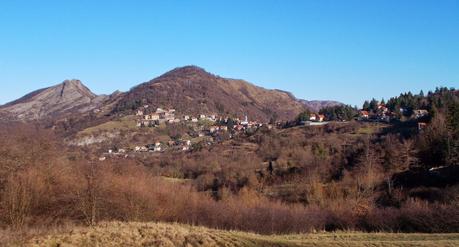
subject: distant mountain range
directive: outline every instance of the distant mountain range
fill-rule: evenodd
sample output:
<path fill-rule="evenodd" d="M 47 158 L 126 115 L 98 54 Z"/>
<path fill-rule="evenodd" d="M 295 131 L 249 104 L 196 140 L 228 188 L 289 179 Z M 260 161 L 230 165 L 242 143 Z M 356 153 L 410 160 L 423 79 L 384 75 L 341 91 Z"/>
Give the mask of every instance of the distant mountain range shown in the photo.
<path fill-rule="evenodd" d="M 130 114 L 140 107 L 147 105 L 152 107 L 173 108 L 183 114 L 215 114 L 239 117 L 246 115 L 253 119 L 264 121 L 272 119 L 283 120 L 290 120 L 307 108 L 317 111 L 326 106 L 342 104 L 334 101 L 309 101 L 296 99 L 291 93 L 279 90 L 270 90 L 256 86 L 243 80 L 223 78 L 207 72 L 203 69 L 195 66 L 186 66 L 174 69 L 150 81 L 141 84 L 124 93 L 116 92 L 111 95 L 97 95 L 92 92 L 79 80 L 67 80 L 60 84 L 35 91 L 0 107 L 0 117 L 24 120 L 33 120 L 56 119 L 82 114 L 95 113 L 107 115 L 125 115 Z"/>
<path fill-rule="evenodd" d="M 343 105 L 343 103 L 337 101 L 323 100 L 310 100 L 312 101 L 304 100 L 300 99 L 299 101 L 309 108 L 311 111 L 318 112 L 323 108 L 327 107 L 331 107 L 336 106 Z"/>

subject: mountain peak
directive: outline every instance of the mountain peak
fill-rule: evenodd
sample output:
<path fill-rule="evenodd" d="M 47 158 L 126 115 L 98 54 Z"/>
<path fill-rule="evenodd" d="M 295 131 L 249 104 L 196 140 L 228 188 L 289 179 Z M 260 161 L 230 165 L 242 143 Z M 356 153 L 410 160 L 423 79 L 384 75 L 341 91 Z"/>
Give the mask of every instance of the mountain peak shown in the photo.
<path fill-rule="evenodd" d="M 87 88 L 80 80 L 76 79 L 72 79 L 70 80 L 65 80 L 61 83 L 54 87 L 59 90 L 60 90 L 60 96 L 62 97 L 66 97 L 69 95 L 75 95 L 75 94 L 84 96 L 89 98 L 93 98 L 97 96 Z"/>
<path fill-rule="evenodd" d="M 213 76 L 212 74 L 208 72 L 204 69 L 200 67 L 193 65 L 186 65 L 188 66 L 178 67 L 177 68 L 170 70 L 172 71 L 167 72 L 161 76 L 176 76 L 183 77 L 196 75 L 205 76 Z"/>
<path fill-rule="evenodd" d="M 81 81 L 77 79 L 75 79 L 67 80 L 69 79 L 65 80 L 61 83 L 64 85 L 82 86 L 84 86 L 82 82 Z"/>
<path fill-rule="evenodd" d="M 66 112 L 69 112 L 75 109 L 80 110 L 90 109 L 94 107 L 92 103 L 97 96 L 88 89 L 80 80 L 73 79 L 71 80 L 66 80 L 61 83 L 51 87 L 41 89 L 28 94 L 19 99 L 2 106 L 3 109 L 20 119 L 39 119 Z"/>
<path fill-rule="evenodd" d="M 173 71 L 189 71 L 202 72 L 206 72 L 204 68 L 194 65 L 185 65 L 187 66 L 178 67 L 172 70 Z"/>

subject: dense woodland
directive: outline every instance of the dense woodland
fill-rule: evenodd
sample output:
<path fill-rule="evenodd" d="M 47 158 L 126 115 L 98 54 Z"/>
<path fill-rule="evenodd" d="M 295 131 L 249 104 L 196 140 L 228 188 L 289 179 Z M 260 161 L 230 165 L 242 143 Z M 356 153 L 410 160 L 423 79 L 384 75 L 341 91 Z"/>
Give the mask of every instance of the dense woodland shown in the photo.
<path fill-rule="evenodd" d="M 69 223 L 92 225 L 104 220 L 178 222 L 227 229 L 235 229 L 265 233 L 288 233 L 318 230 L 346 230 L 424 232 L 458 232 L 459 226 L 459 92 L 452 89 L 440 88 L 425 95 L 403 94 L 384 103 L 394 111 L 404 108 L 429 110 L 429 119 L 422 119 L 428 124 L 420 131 L 416 122 L 412 120 L 386 124 L 351 121 L 331 123 L 325 126 L 303 127 L 286 125 L 283 129 L 261 129 L 209 147 L 204 147 L 183 153 L 165 153 L 155 157 L 115 158 L 100 162 L 93 148 L 68 148 L 59 134 L 34 124 L 8 123 L 0 127 L 0 224 L 4 227 L 20 228 L 28 226 L 55 225 Z M 347 106 L 338 106 L 322 110 L 339 120 L 352 119 L 355 109 Z M 368 110 L 376 103 L 368 102 Z"/>

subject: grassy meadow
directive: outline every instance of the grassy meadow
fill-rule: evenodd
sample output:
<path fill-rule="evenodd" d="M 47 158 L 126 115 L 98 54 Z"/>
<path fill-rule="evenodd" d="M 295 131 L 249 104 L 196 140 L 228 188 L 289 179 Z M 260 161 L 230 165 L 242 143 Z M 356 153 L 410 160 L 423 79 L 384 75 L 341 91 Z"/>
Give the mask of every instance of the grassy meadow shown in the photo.
<path fill-rule="evenodd" d="M 95 227 L 74 227 L 52 233 L 36 235 L 25 240 L 10 240 L 7 246 L 47 246 L 51 247 L 62 246 L 132 246 L 185 246 L 313 246 L 320 247 L 351 246 L 394 247 L 417 246 L 459 246 L 459 234 L 439 234 L 375 233 L 345 232 L 318 233 L 283 235 L 262 235 L 244 232 L 219 230 L 181 224 L 159 223 L 132 223 L 108 222 L 99 224 Z"/>

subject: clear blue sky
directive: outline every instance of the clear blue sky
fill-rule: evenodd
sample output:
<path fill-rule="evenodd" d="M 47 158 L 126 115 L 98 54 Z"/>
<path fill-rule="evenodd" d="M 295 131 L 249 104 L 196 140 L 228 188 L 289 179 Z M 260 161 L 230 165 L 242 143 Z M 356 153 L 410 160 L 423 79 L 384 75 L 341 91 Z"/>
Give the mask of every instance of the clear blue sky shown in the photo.
<path fill-rule="evenodd" d="M 0 105 L 36 89 L 59 83 L 65 79 L 78 78 L 96 93 L 110 93 L 115 90 L 127 90 L 135 85 L 153 78 L 175 67 L 192 64 L 202 67 L 208 71 L 226 77 L 241 78 L 267 88 L 277 88 L 293 92 L 298 98 L 313 99 L 332 99 L 359 105 L 367 98 L 387 98 L 408 90 L 415 91 L 433 89 L 437 86 L 459 87 L 459 0 L 381 0 L 342 1 L 338 0 L 264 1 L 170 1 L 61 1 L 0 1 Z"/>

